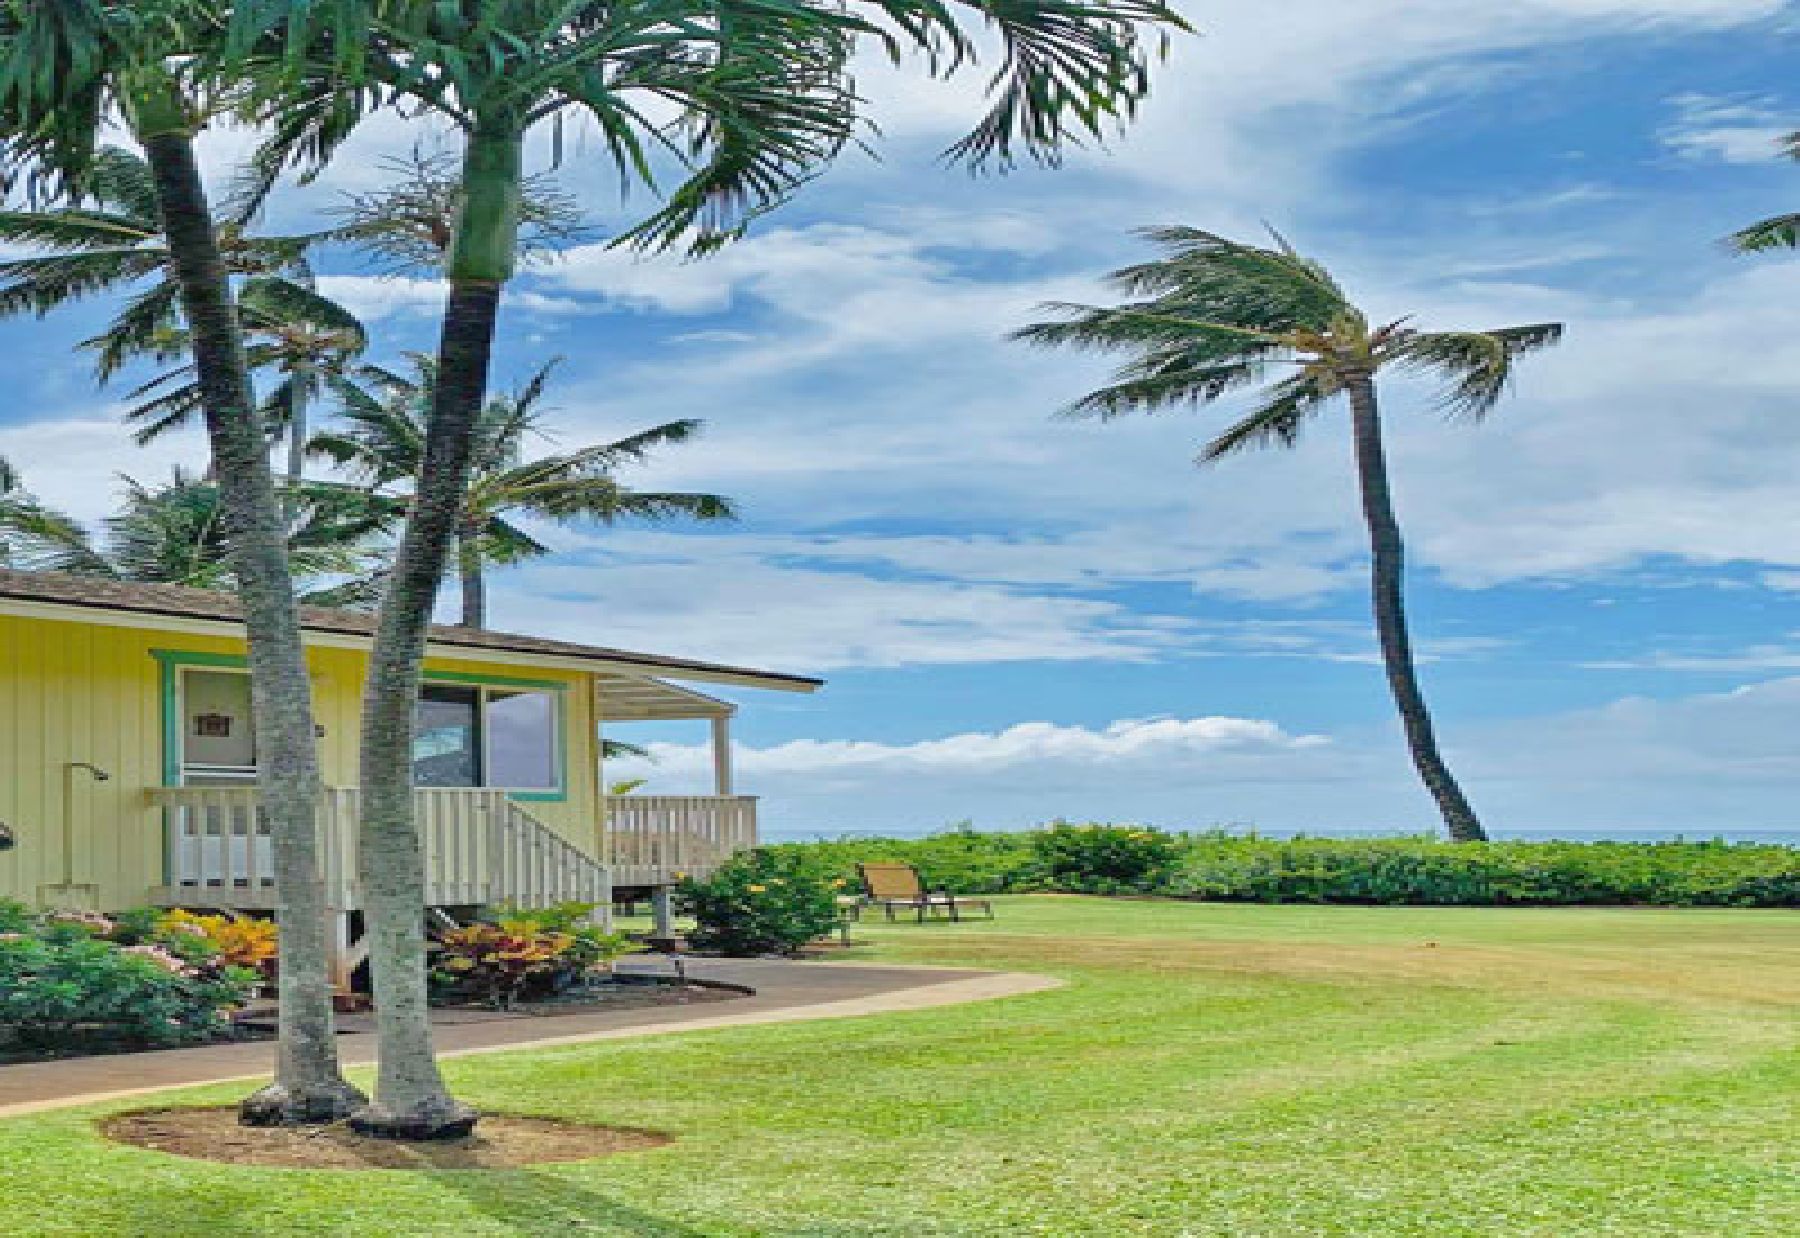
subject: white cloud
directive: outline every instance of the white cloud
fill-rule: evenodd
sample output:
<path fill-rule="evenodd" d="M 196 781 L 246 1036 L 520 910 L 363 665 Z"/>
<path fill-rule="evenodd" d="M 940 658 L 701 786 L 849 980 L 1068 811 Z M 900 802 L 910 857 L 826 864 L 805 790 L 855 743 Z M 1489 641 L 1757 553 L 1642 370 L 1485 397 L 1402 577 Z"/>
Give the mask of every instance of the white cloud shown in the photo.
<path fill-rule="evenodd" d="M 891 579 L 784 565 L 745 554 L 589 566 L 568 562 L 516 570 L 496 602 L 495 626 L 544 635 L 791 670 L 986 663 L 1016 661 L 1146 661 L 1182 648 L 1187 619 L 1139 614 L 1115 602 L 956 582 Z"/>
<path fill-rule="evenodd" d="M 764 749 L 749 748 L 739 753 L 738 766 L 746 776 L 770 775 L 875 778 L 1012 775 L 1023 769 L 1085 767 L 1123 774 L 1129 767 L 1221 755 L 1295 751 L 1320 747 L 1330 742 L 1320 735 L 1291 735 L 1267 720 L 1224 717 L 1118 720 L 1100 729 L 1027 721 L 998 732 L 971 732 L 907 744 L 843 741 L 798 740 Z M 703 748 L 660 743 L 649 745 L 654 760 L 631 771 L 682 776 L 710 772 L 710 757 Z"/>
<path fill-rule="evenodd" d="M 1334 735 L 1296 734 L 1276 720 L 1204 717 L 1084 725 L 1040 722 L 908 742 L 803 740 L 738 750 L 742 791 L 762 796 L 765 833 L 779 838 L 851 831 L 924 832 L 964 818 L 989 827 L 1018 827 L 1057 818 L 1147 822 L 1185 829 L 1227 824 L 1276 830 L 1434 832 L 1441 827 L 1406 758 L 1397 727 L 1355 728 Z M 1443 719 L 1450 760 L 1489 827 L 1499 835 L 1551 831 L 1676 831 L 1702 838 L 1721 832 L 1792 829 L 1786 805 L 1800 789 L 1800 750 L 1790 740 L 1800 723 L 1800 676 L 1668 700 L 1628 697 L 1595 709 L 1471 725 Z M 608 773 L 644 775 L 648 793 L 702 792 L 711 766 L 703 745 L 655 743 L 655 762 L 613 763 Z"/>
<path fill-rule="evenodd" d="M 1792 116 L 1785 117 L 1767 98 L 1728 98 L 1689 92 L 1669 100 L 1678 114 L 1659 134 L 1666 148 L 1685 158 L 1740 163 L 1770 162 L 1781 154 L 1781 140 L 1796 129 Z"/>
<path fill-rule="evenodd" d="M 445 289 L 441 281 L 419 278 L 353 275 L 323 275 L 316 281 L 321 292 L 340 303 L 368 324 L 400 316 L 435 317 L 443 312 Z M 555 315 L 588 313 L 588 308 L 577 301 L 527 290 L 513 290 L 506 294 L 506 309 L 515 312 Z"/>
<path fill-rule="evenodd" d="M 118 415 L 99 416 L 83 411 L 64 419 L 49 419 L 0 427 L 0 457 L 5 457 L 22 471 L 28 489 L 44 502 L 89 524 L 113 512 L 121 487 L 116 479 L 125 474 L 150 483 L 167 477 L 176 464 L 191 469 L 207 454 L 199 431 L 172 432 L 146 447 L 137 447 L 122 427 Z"/>

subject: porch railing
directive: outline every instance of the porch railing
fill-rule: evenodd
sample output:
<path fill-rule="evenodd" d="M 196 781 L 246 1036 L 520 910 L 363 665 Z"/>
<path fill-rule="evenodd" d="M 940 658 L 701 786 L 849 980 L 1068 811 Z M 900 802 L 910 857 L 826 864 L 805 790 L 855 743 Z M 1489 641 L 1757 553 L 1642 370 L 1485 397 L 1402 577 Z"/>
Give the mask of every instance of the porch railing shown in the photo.
<path fill-rule="evenodd" d="M 496 902 L 539 907 L 567 900 L 610 904 L 612 883 L 606 868 L 496 789 L 431 789 L 417 790 L 417 821 L 425 858 L 427 906 L 457 906 Z M 151 800 L 165 811 L 167 883 L 158 894 L 165 903 L 262 909 L 274 906 L 274 861 L 267 820 L 261 812 L 255 787 L 185 787 L 151 789 Z M 319 855 L 329 904 L 344 911 L 360 907 L 356 876 L 356 828 L 360 813 L 360 792 L 353 788 L 329 788 L 322 794 L 318 809 Z"/>
<path fill-rule="evenodd" d="M 617 885 L 654 885 L 669 882 L 679 874 L 704 877 L 737 852 L 757 844 L 757 799 L 749 796 L 670 796 L 629 794 L 606 799 L 606 859 Z"/>

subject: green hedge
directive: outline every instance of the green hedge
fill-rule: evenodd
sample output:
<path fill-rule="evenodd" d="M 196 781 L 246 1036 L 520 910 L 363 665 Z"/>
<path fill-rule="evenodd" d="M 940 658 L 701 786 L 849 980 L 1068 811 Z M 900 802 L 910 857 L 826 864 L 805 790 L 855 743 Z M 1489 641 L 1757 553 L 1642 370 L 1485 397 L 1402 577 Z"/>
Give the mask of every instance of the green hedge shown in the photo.
<path fill-rule="evenodd" d="M 1175 897 L 1241 902 L 1419 905 L 1525 905 L 1800 906 L 1800 849 L 1783 846 L 1713 842 L 1506 842 L 1456 845 L 1427 837 L 1360 839 L 1300 838 L 1286 840 L 1214 832 L 1174 835 L 1128 827 L 1144 848 L 1173 852 L 1173 861 L 1147 891 Z M 778 845 L 853 883 L 857 862 L 895 859 L 916 865 L 930 886 L 969 894 L 1079 889 L 1108 894 L 1123 888 L 1058 861 L 1079 828 L 1060 823 L 1041 831 L 984 833 L 965 828 L 916 839 L 848 837 L 815 843 Z M 1116 831 L 1105 836 L 1115 848 L 1120 840 Z"/>

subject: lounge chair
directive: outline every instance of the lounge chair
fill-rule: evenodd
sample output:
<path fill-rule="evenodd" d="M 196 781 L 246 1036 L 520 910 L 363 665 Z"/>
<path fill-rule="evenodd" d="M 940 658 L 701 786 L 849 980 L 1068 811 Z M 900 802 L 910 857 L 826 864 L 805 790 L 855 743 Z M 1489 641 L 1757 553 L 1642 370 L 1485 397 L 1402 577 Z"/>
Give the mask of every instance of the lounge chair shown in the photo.
<path fill-rule="evenodd" d="M 944 891 L 927 891 L 917 870 L 912 865 L 896 862 L 862 863 L 858 867 L 869 905 L 884 907 L 889 921 L 894 921 L 897 910 L 913 911 L 921 924 L 929 914 L 945 914 L 954 922 L 961 921 L 964 912 L 978 909 L 990 920 L 994 914 L 991 904 L 987 899 L 960 897 Z"/>

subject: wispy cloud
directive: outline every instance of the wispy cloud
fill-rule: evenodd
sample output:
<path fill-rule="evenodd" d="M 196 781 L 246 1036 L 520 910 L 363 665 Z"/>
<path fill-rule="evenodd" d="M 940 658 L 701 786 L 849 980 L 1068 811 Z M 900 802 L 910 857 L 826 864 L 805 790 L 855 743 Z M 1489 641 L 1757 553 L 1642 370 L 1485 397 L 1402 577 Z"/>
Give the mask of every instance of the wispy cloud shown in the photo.
<path fill-rule="evenodd" d="M 1677 95 L 1669 101 L 1677 114 L 1658 134 L 1664 146 L 1684 158 L 1740 163 L 1768 162 L 1781 155 L 1780 141 L 1797 127 L 1795 118 L 1778 107 L 1773 100 L 1759 96 L 1716 96 L 1699 93 Z"/>

